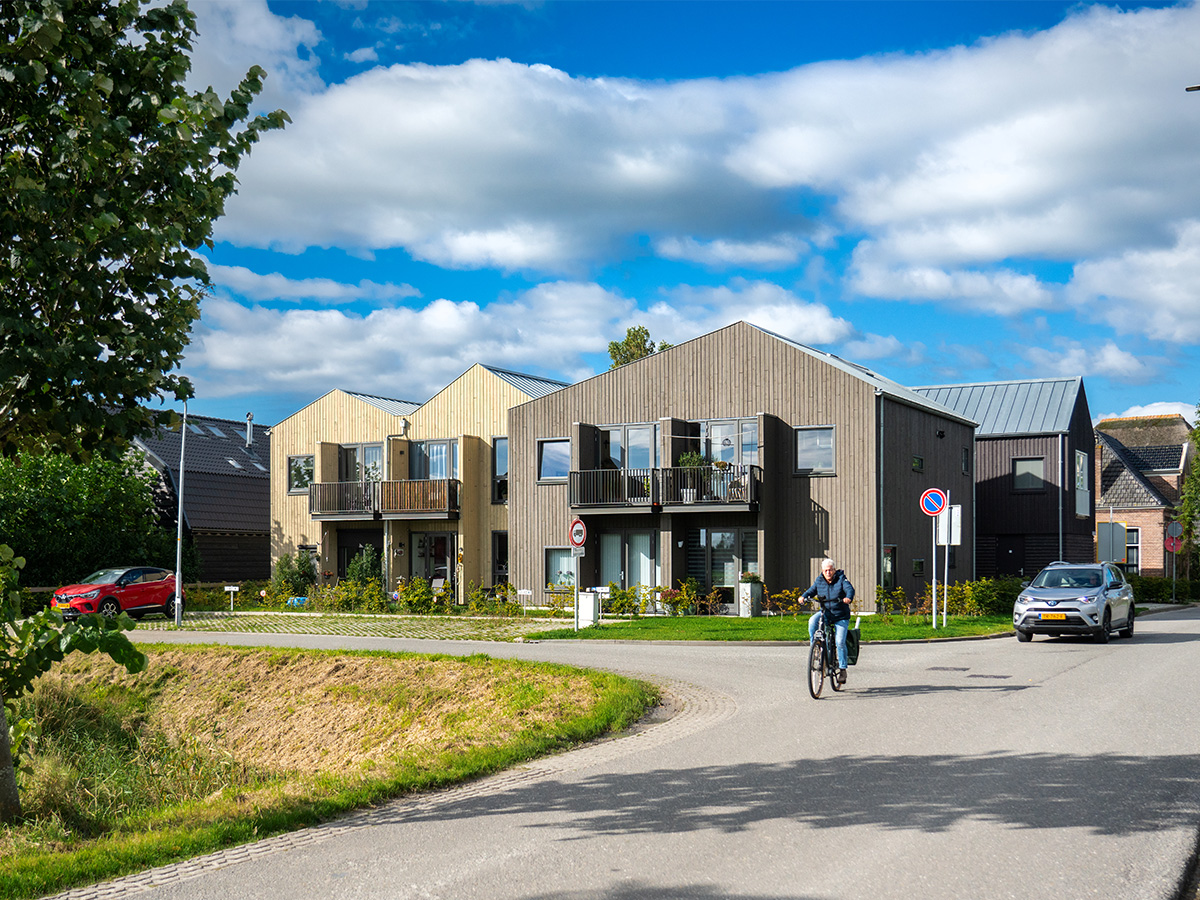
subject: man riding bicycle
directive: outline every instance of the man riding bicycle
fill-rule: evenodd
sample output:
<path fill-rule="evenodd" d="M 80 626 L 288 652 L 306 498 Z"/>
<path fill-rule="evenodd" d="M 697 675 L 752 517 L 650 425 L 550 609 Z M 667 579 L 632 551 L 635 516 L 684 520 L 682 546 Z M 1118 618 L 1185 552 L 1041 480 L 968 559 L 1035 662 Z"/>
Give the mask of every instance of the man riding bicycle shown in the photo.
<path fill-rule="evenodd" d="M 837 684 L 845 684 L 848 661 L 846 643 L 851 613 L 851 602 L 856 590 L 846 577 L 844 571 L 836 569 L 833 559 L 827 558 L 821 562 L 821 573 L 810 587 L 802 595 L 803 599 L 818 598 L 822 609 L 809 619 L 810 643 L 813 638 L 824 614 L 835 629 L 835 642 L 838 665 Z"/>

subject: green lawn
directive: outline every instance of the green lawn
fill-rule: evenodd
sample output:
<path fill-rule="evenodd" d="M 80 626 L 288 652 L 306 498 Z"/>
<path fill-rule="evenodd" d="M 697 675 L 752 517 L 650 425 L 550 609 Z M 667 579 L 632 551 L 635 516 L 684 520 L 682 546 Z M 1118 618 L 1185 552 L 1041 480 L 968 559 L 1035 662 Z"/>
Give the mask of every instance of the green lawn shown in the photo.
<path fill-rule="evenodd" d="M 748 618 L 700 616 L 652 617 L 633 620 L 611 620 L 576 632 L 571 629 L 530 633 L 525 640 L 580 639 L 690 641 L 808 641 L 808 613 L 797 616 L 779 616 Z M 860 622 L 863 641 L 927 640 L 937 638 L 998 634 L 1012 631 L 1011 615 L 975 617 L 950 617 L 946 627 L 933 628 L 929 616 L 893 617 L 889 623 L 874 616 L 863 616 Z"/>

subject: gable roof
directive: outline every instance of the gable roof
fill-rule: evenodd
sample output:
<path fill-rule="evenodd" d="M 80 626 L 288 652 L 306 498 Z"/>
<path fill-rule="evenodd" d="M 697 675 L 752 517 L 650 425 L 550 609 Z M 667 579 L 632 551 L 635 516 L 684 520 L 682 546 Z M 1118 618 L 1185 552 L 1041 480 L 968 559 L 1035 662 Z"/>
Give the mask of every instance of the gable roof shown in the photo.
<path fill-rule="evenodd" d="M 1082 387 L 1082 377 L 1074 377 L 940 385 L 916 387 L 914 391 L 979 422 L 978 436 L 1004 436 L 1068 433 Z"/>
<path fill-rule="evenodd" d="M 1122 444 L 1126 452 L 1140 471 L 1163 471 L 1178 472 L 1184 455 L 1184 444 L 1178 444 L 1163 446 L 1129 446 Z"/>
<path fill-rule="evenodd" d="M 1169 507 L 1173 505 L 1164 496 L 1139 470 L 1135 461 L 1118 441 L 1103 432 L 1096 431 L 1096 435 L 1100 453 L 1100 482 L 1096 505 L 1097 511 L 1103 507 L 1127 508 L 1148 507 Z"/>
<path fill-rule="evenodd" d="M 485 365 L 482 367 L 533 399 L 539 398 L 571 385 L 569 383 Z"/>
<path fill-rule="evenodd" d="M 847 361 L 831 353 L 813 348 L 753 324 L 741 322 L 746 325 L 783 342 L 844 372 L 871 385 L 876 390 L 902 403 L 935 412 L 939 415 L 973 425 L 978 423 L 971 415 L 946 404 L 936 397 L 929 397 L 889 379 L 861 365 Z"/>
<path fill-rule="evenodd" d="M 190 528 L 217 531 L 269 531 L 270 516 L 269 485 L 270 445 L 269 426 L 256 424 L 252 431 L 252 441 L 247 447 L 246 422 L 198 415 L 188 415 L 186 442 L 179 429 L 159 428 L 135 439 L 134 444 L 146 453 L 148 462 L 163 475 L 177 496 L 181 449 L 184 455 L 184 518 Z"/>
<path fill-rule="evenodd" d="M 422 404 L 418 402 L 381 397 L 353 391 L 345 391 L 344 393 L 379 409 L 389 414 L 398 416 L 409 415 L 419 408 Z"/>

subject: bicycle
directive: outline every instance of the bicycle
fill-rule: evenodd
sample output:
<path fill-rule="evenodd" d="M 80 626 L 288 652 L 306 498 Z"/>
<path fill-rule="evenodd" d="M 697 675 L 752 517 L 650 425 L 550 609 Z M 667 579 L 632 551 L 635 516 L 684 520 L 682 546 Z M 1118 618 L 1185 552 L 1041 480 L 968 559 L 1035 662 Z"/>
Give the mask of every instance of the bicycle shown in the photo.
<path fill-rule="evenodd" d="M 808 666 L 808 684 L 810 693 L 813 699 L 819 699 L 826 679 L 827 677 L 835 691 L 841 691 L 844 686 L 838 682 L 837 673 L 839 669 L 836 650 L 834 627 L 824 612 L 821 612 L 820 626 L 813 636 L 810 646 Z"/>

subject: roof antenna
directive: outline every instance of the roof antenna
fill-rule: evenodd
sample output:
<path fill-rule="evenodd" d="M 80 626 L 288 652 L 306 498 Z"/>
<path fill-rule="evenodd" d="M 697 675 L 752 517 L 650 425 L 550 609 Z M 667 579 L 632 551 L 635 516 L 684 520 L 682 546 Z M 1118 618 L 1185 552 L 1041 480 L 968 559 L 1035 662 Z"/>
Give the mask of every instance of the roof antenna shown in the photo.
<path fill-rule="evenodd" d="M 247 428 L 246 429 L 246 448 L 251 450 L 253 441 L 253 413 L 249 411 L 246 415 Z"/>

